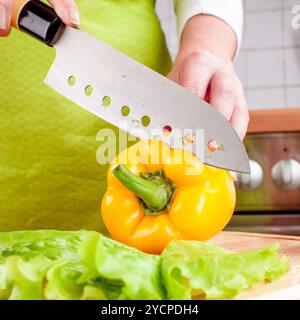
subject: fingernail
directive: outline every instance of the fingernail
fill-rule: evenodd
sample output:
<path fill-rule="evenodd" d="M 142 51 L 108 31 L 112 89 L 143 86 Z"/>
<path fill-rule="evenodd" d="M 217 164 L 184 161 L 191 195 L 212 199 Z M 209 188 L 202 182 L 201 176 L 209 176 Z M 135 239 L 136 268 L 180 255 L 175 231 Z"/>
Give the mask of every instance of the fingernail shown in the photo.
<path fill-rule="evenodd" d="M 5 29 L 7 28 L 6 23 L 6 12 L 5 8 L 1 5 L 0 6 L 0 29 Z"/>
<path fill-rule="evenodd" d="M 238 175 L 234 172 L 230 171 L 230 173 L 232 177 L 234 182 L 237 182 L 238 181 L 237 176 Z"/>
<path fill-rule="evenodd" d="M 72 24 L 76 26 L 79 26 L 80 24 L 80 16 L 77 10 L 71 9 L 69 13 L 69 19 Z"/>

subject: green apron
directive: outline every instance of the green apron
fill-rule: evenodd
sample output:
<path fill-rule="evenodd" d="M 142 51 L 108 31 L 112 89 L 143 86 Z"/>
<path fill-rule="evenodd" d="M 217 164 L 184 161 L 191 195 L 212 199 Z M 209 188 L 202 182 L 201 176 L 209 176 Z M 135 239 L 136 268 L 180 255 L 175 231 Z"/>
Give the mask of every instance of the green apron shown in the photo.
<path fill-rule="evenodd" d="M 96 140 L 96 134 L 100 129 L 112 126 L 65 99 L 44 85 L 43 80 L 54 58 L 54 50 L 19 32 L 13 31 L 9 38 L 0 38 L 0 134 L 0 231 L 49 228 L 72 230 L 84 228 L 105 232 L 100 212 L 101 199 L 106 187 L 106 175 L 107 167 L 96 163 L 96 152 L 100 145 Z M 154 10 L 154 0 L 77 0 L 81 13 L 82 28 L 128 55 L 164 75 L 170 69 L 171 63 L 164 37 Z"/>

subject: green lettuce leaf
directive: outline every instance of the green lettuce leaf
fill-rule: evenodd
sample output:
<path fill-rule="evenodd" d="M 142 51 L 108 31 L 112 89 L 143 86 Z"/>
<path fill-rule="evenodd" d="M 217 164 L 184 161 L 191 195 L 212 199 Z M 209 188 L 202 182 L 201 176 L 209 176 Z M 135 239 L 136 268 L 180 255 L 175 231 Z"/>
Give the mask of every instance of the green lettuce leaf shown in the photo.
<path fill-rule="evenodd" d="M 278 278 L 288 270 L 288 258 L 278 256 L 278 245 L 274 245 L 261 249 L 240 253 L 234 253 L 221 248 L 211 243 L 205 243 L 193 241 L 174 241 L 165 249 L 161 256 L 147 254 L 105 237 L 94 231 L 80 231 L 76 232 L 46 231 L 27 231 L 0 233 L 0 299 L 24 300 L 29 299 L 37 300 L 44 299 L 59 300 L 106 299 L 189 299 L 198 297 L 213 298 L 229 298 L 263 280 L 273 281 Z"/>
<path fill-rule="evenodd" d="M 277 279 L 289 270 L 288 257 L 284 256 L 280 258 L 278 254 L 278 244 L 274 244 L 264 248 L 240 253 L 231 252 L 221 248 L 214 244 L 194 241 L 174 241 L 162 252 L 162 275 L 167 292 L 167 299 L 185 299 L 198 298 L 215 299 L 230 298 L 236 295 L 242 290 L 250 288 L 253 284 L 265 280 L 272 281 Z"/>
<path fill-rule="evenodd" d="M 51 300 L 78 300 L 82 298 L 83 294 L 84 286 L 77 283 L 78 279 L 82 273 L 82 268 L 79 263 L 65 262 L 59 263 L 59 262 L 52 265 L 47 272 L 45 276 L 46 282 L 45 288 L 44 290 L 45 298 Z"/>
<path fill-rule="evenodd" d="M 27 299 L 75 300 L 84 299 L 160 299 L 164 297 L 160 276 L 160 256 L 145 254 L 138 250 L 121 244 L 92 231 L 65 232 L 57 231 L 19 231 L 21 232 L 0 233 L 0 299 L 22 300 Z"/>
<path fill-rule="evenodd" d="M 108 294 L 110 299 L 116 298 L 110 294 L 119 292 L 121 299 L 163 299 L 164 293 L 161 282 L 160 273 L 160 256 L 154 255 L 146 254 L 134 248 L 129 247 L 111 239 L 99 235 L 89 238 L 84 242 L 79 251 L 79 255 L 85 266 L 85 272 L 79 281 L 84 283 L 88 282 L 99 285 Z"/>
<path fill-rule="evenodd" d="M 40 230 L 36 231 L 26 231 L 4 232 L 0 233 L 0 261 L 9 256 L 21 256 L 25 261 L 41 254 L 45 257 L 51 260 L 66 259 L 78 259 L 77 253 L 79 244 L 81 244 L 84 239 L 97 232 L 87 231 L 78 231 L 74 232 L 68 231 L 44 230 Z"/>
<path fill-rule="evenodd" d="M 65 295 L 54 294 L 52 291 L 57 293 L 62 286 L 70 287 L 74 278 L 70 279 L 70 274 L 74 274 L 80 266 L 80 261 L 77 253 L 79 249 L 79 245 L 94 232 L 83 231 L 73 232 L 67 232 L 51 230 L 45 230 L 41 231 L 21 231 L 0 233 L 0 299 L 24 300 L 25 299 L 36 300 L 45 299 L 70 299 L 79 297 L 75 289 L 75 285 L 68 291 L 64 291 Z M 61 265 L 65 266 L 59 278 L 57 270 Z M 72 269 L 68 268 L 71 263 Z"/>
<path fill-rule="evenodd" d="M 7 297 L 12 300 L 39 300 L 43 299 L 43 279 L 46 272 L 49 266 L 49 260 L 43 256 L 39 256 L 35 257 L 30 261 L 24 261 L 21 257 L 17 256 L 12 256 L 7 259 L 5 263 L 6 275 L 7 282 L 6 286 L 9 290 L 6 291 Z"/>

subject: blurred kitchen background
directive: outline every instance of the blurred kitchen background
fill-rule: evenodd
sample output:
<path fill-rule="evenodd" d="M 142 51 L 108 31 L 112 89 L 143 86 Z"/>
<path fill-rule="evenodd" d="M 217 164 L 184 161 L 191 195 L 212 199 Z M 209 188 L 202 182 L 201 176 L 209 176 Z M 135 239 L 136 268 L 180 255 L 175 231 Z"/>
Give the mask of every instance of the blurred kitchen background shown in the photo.
<path fill-rule="evenodd" d="M 250 111 L 250 123 L 248 133 L 244 141 L 250 160 L 251 168 L 251 174 L 239 174 L 237 185 L 237 201 L 236 212 L 227 229 L 232 230 L 300 235 L 300 15 L 300 0 L 244 0 L 244 19 L 243 42 L 238 56 L 234 63 L 238 74 L 243 84 Z M 157 11 L 164 29 L 171 54 L 174 59 L 178 48 L 178 42 L 176 26 L 176 19 L 173 8 L 173 0 L 157 0 Z M 297 12 L 291 12 L 295 5 L 299 5 Z M 298 29 L 292 27 L 292 20 L 296 25 Z"/>
<path fill-rule="evenodd" d="M 300 97 L 300 30 L 294 30 L 291 24 L 292 18 L 296 15 L 292 13 L 292 7 L 298 4 L 300 5 L 300 0 L 244 0 L 244 9 L 245 13 L 244 22 L 243 42 L 238 56 L 235 62 L 237 72 L 244 86 L 248 102 L 250 109 L 289 108 L 299 107 Z M 176 19 L 173 8 L 173 0 L 157 0 L 157 11 L 161 21 L 162 26 L 165 32 L 168 44 L 173 59 L 176 54 L 178 46 L 178 41 L 176 27 Z"/>

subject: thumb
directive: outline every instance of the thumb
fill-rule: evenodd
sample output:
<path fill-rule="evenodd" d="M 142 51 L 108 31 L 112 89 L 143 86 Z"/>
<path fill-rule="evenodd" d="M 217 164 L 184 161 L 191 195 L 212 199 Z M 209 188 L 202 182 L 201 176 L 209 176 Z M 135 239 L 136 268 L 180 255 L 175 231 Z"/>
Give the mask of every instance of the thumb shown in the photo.
<path fill-rule="evenodd" d="M 80 17 L 79 10 L 74 0 L 49 0 L 49 3 L 52 5 L 56 12 L 65 24 L 75 27 L 79 27 L 80 25 Z"/>
<path fill-rule="evenodd" d="M 10 32 L 11 26 L 11 22 L 12 2 L 9 0 L 0 0 L 0 36 L 7 36 Z"/>

